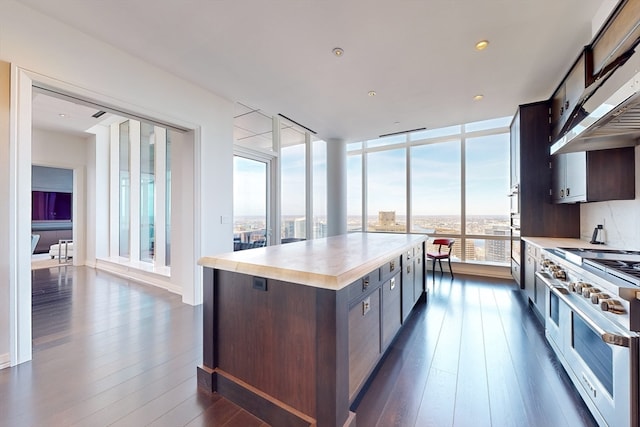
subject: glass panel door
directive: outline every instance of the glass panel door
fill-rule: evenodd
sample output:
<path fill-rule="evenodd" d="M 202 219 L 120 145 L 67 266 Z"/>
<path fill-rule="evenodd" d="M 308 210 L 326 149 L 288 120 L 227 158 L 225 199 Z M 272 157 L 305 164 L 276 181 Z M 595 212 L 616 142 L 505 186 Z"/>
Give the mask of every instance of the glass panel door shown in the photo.
<path fill-rule="evenodd" d="M 141 123 L 140 130 L 140 234 L 140 260 L 147 262 L 154 262 L 154 250 L 155 238 L 154 234 L 155 220 L 155 141 L 154 126 L 147 123 Z"/>
<path fill-rule="evenodd" d="M 268 194 L 269 172 L 268 162 L 234 155 L 234 189 L 233 199 L 234 221 L 234 251 L 264 246 L 268 244 Z"/>

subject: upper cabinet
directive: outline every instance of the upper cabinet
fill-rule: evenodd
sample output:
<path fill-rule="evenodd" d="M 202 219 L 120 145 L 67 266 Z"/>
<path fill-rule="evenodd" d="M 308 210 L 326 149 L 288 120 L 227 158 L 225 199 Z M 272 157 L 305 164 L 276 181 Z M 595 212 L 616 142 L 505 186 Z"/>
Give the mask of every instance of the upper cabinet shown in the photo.
<path fill-rule="evenodd" d="M 591 202 L 613 200 L 631 200 L 635 198 L 635 157 L 634 146 L 613 149 L 581 152 L 554 155 L 552 164 L 553 176 L 553 202 L 560 203 Z"/>
<path fill-rule="evenodd" d="M 597 76 L 603 76 L 612 68 L 631 50 L 636 46 L 640 37 L 640 2 L 636 0 L 622 0 L 595 37 L 592 43 L 587 47 L 590 58 L 589 74 L 592 76 L 594 81 Z M 586 83 L 590 84 L 591 80 Z"/>
<path fill-rule="evenodd" d="M 577 60 L 565 78 L 552 96 L 551 111 L 552 140 L 553 139 L 568 129 L 571 123 L 575 123 L 583 118 L 581 111 L 577 106 L 585 90 L 586 85 L 585 66 L 585 53 L 583 52 Z"/>
<path fill-rule="evenodd" d="M 580 51 L 564 76 L 560 76 L 560 83 L 551 96 L 551 153 L 555 154 L 611 148 L 635 145 L 640 133 L 636 125 L 638 112 L 640 108 L 640 97 L 636 96 L 640 90 L 638 80 L 640 61 L 638 46 L 640 42 L 640 0 L 621 0 L 591 42 Z"/>
<path fill-rule="evenodd" d="M 574 153 L 562 154 L 553 156 L 552 164 L 553 178 L 553 189 L 552 194 L 554 202 L 559 203 L 581 202 L 586 201 L 586 152 L 578 152 Z"/>

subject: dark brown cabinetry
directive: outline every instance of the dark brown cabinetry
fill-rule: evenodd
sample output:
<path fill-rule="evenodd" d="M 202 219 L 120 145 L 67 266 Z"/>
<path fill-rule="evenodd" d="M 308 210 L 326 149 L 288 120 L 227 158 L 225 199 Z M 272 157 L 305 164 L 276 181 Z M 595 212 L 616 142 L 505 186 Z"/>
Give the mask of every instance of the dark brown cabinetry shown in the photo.
<path fill-rule="evenodd" d="M 634 147 L 625 147 L 612 149 L 553 155 L 553 200 L 557 203 L 592 202 L 611 200 L 631 200 L 635 198 L 635 156 Z"/>
<path fill-rule="evenodd" d="M 551 125 L 552 139 L 555 139 L 566 127 L 567 122 L 571 123 L 576 119 L 581 119 L 582 117 L 577 118 L 575 114 L 580 114 L 576 108 L 585 90 L 586 85 L 585 68 L 585 53 L 583 52 L 575 62 L 565 78 L 553 94 L 551 100 Z"/>
<path fill-rule="evenodd" d="M 402 257 L 403 268 L 402 281 L 402 322 L 406 320 L 413 307 L 423 293 L 424 287 L 424 253 L 421 245 L 408 250 Z"/>
<path fill-rule="evenodd" d="M 424 276 L 418 272 L 425 262 L 416 258 L 423 254 L 424 237 L 409 235 L 373 235 L 363 234 L 326 238 L 335 244 L 298 245 L 306 259 L 328 258 L 328 249 L 345 253 L 343 266 L 338 265 L 318 279 L 317 266 L 311 266 L 306 276 L 299 269 L 289 270 L 272 262 L 273 256 L 253 257 L 245 253 L 238 256 L 250 258 L 243 272 L 236 271 L 237 257 L 229 271 L 215 267 L 229 268 L 226 261 L 237 253 L 201 259 L 210 264 L 203 269 L 203 363 L 198 368 L 198 383 L 200 388 L 229 398 L 250 412 L 259 416 L 271 425 L 311 425 L 341 427 L 356 425 L 355 415 L 350 408 L 401 328 L 403 315 L 403 292 L 412 298 L 404 310 L 408 313 L 414 306 L 416 289 L 424 290 L 424 283 L 416 283 Z M 264 249 L 296 262 L 298 252 L 291 249 L 295 243 Z M 256 266 L 280 278 L 259 277 L 252 275 Z M 357 250 L 366 252 L 365 256 L 353 253 Z"/>
<path fill-rule="evenodd" d="M 387 348 L 401 326 L 402 319 L 401 310 L 401 280 L 398 274 L 382 284 L 382 290 L 383 304 L 381 318 L 382 344 L 383 349 Z"/>
<path fill-rule="evenodd" d="M 358 301 L 350 307 L 348 319 L 349 337 L 349 395 L 351 400 L 362 386 L 379 358 L 380 352 L 380 306 L 381 300 L 379 287 L 364 298 Z"/>
<path fill-rule="evenodd" d="M 549 144 L 551 128 L 549 117 L 550 111 L 550 101 L 544 101 L 520 106 L 511 124 L 511 187 L 518 187 L 517 206 L 512 207 L 512 225 L 520 223 L 518 229 L 514 229 L 512 246 L 516 248 L 520 247 L 520 236 L 557 237 L 580 237 L 580 226 L 579 205 L 571 204 L 553 204 L 551 196 L 552 180 L 551 157 L 549 153 Z M 512 274 L 521 286 L 524 282 L 523 278 L 526 273 L 526 267 L 523 262 L 524 252 L 512 250 Z M 514 177 L 520 180 L 514 183 Z"/>

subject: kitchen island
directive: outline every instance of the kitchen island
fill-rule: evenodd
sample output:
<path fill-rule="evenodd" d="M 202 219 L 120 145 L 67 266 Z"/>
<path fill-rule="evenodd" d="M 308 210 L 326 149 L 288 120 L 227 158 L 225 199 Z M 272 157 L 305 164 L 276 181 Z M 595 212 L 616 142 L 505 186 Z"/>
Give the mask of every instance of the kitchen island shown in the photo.
<path fill-rule="evenodd" d="M 283 426 L 355 426 L 355 415 L 350 408 L 415 304 L 424 294 L 424 235 L 373 233 L 355 233 L 345 235 L 254 249 L 201 258 L 198 263 L 204 267 L 203 362 L 198 368 L 198 386 L 209 392 L 217 392 L 272 425 Z"/>

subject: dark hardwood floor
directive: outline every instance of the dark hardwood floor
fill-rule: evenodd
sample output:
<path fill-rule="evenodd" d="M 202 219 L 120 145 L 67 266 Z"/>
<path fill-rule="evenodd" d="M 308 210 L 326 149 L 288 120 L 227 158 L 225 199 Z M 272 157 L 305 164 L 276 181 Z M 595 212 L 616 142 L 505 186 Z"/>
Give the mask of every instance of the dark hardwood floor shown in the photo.
<path fill-rule="evenodd" d="M 545 340 L 544 331 L 520 296 L 514 282 L 457 275 L 453 281 L 449 275 L 440 276 L 436 273 L 435 284 L 428 276 L 429 302 L 416 307 L 390 349 L 363 397 L 355 408 L 358 426 L 391 426 L 442 427 L 447 426 L 588 427 L 597 425 Z"/>
<path fill-rule="evenodd" d="M 201 361 L 202 308 L 182 304 L 179 296 L 148 286 L 138 284 L 87 268 L 70 266 L 33 271 L 33 361 L 0 371 L 0 426 L 185 426 L 266 427 L 265 423 L 221 397 L 198 392 L 196 386 L 196 367 Z M 493 279 L 437 276 L 435 285 L 428 279 L 430 294 L 429 304 L 419 303 L 395 341 L 365 393 L 355 406 L 358 427 L 391 426 L 596 426 L 545 341 L 543 333 L 511 284 Z"/>

